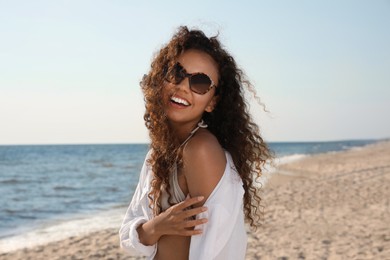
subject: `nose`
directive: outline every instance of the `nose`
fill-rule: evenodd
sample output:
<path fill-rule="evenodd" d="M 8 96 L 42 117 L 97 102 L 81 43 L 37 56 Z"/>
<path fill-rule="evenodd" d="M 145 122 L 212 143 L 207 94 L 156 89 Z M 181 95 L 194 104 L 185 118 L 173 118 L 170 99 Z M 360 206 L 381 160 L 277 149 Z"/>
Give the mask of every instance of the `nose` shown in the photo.
<path fill-rule="evenodd" d="M 190 92 L 189 79 L 188 77 L 185 77 L 182 81 L 175 85 L 175 87 L 177 90 L 181 90 L 185 92 L 185 93 L 189 93 Z"/>

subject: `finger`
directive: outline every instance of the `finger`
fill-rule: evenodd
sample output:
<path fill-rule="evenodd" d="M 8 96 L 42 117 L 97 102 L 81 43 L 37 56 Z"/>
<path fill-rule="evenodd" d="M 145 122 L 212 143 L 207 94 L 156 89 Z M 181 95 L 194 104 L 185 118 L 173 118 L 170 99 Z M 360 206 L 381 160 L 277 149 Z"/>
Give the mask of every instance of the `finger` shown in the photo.
<path fill-rule="evenodd" d="M 184 219 L 190 217 L 194 216 L 203 212 L 207 210 L 207 207 L 199 207 L 195 208 L 183 211 L 184 212 L 180 213 L 180 217 Z"/>
<path fill-rule="evenodd" d="M 177 210 L 182 210 L 195 204 L 198 203 L 204 199 L 204 197 L 202 196 L 196 196 L 198 197 L 191 198 L 179 203 L 174 206 Z"/>
<path fill-rule="evenodd" d="M 199 235 L 203 233 L 203 232 L 204 231 L 195 229 L 193 230 L 183 230 L 181 231 L 176 235 L 187 236 Z"/>
<path fill-rule="evenodd" d="M 185 222 L 184 227 L 187 228 L 193 227 L 207 223 L 208 220 L 205 218 L 201 219 L 188 221 Z"/>

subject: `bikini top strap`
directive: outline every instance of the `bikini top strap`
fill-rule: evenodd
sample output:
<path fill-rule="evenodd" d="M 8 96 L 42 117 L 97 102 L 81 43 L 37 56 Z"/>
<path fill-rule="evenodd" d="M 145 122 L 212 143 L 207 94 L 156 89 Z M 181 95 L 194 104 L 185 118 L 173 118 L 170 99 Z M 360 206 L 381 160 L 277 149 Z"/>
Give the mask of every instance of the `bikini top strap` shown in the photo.
<path fill-rule="evenodd" d="M 197 125 L 197 127 L 191 131 L 189 135 L 180 146 L 180 148 L 184 146 L 185 146 L 185 145 L 191 138 L 196 132 L 199 128 L 207 128 L 208 125 L 203 121 L 203 118 Z"/>

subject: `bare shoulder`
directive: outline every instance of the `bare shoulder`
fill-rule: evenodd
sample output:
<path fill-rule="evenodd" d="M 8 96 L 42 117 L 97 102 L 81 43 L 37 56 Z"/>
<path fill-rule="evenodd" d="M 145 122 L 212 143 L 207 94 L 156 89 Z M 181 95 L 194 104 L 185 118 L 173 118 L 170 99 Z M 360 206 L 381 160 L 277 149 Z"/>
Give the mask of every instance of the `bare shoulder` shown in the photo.
<path fill-rule="evenodd" d="M 226 165 L 226 161 L 225 152 L 214 135 L 207 130 L 203 129 L 192 137 L 183 152 L 183 171 L 187 181 L 187 185 L 191 196 L 205 196 L 206 199 L 212 192 L 224 173 Z"/>
<path fill-rule="evenodd" d="M 224 151 L 217 139 L 214 135 L 207 130 L 202 130 L 192 137 L 189 142 L 186 146 L 183 152 L 183 158 L 187 164 L 200 163 L 211 163 L 215 164 L 222 163 L 225 167 L 226 160 Z"/>

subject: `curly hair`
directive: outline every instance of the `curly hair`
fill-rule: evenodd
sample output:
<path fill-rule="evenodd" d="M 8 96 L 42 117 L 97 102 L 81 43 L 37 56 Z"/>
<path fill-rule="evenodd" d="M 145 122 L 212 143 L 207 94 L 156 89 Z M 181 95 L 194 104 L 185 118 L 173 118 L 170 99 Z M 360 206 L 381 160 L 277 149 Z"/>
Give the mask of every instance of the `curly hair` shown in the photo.
<path fill-rule="evenodd" d="M 217 90 L 218 101 L 212 113 L 204 112 L 203 119 L 207 124 L 209 130 L 218 140 L 221 146 L 231 154 L 238 173 L 243 181 L 243 187 L 245 191 L 243 200 L 246 219 L 252 227 L 257 227 L 260 219 L 261 198 L 259 194 L 261 186 L 256 184 L 256 180 L 262 175 L 262 170 L 266 162 L 273 158 L 273 154 L 260 135 L 258 126 L 252 121 L 244 96 L 244 86 L 255 95 L 255 90 L 245 76 L 242 70 L 238 68 L 234 59 L 221 45 L 216 36 L 208 38 L 201 30 L 190 30 L 182 25 L 174 35 L 169 43 L 160 50 L 153 59 L 149 73 L 145 75 L 140 85 L 144 94 L 146 111 L 144 116 L 145 124 L 149 131 L 152 152 L 149 162 L 152 168 L 153 176 L 149 197 L 154 214 L 158 215 L 161 211 L 161 195 L 164 188 L 169 193 L 169 175 L 174 169 L 176 163 L 181 162 L 182 156 L 179 142 L 170 129 L 165 112 L 163 100 L 161 98 L 167 69 L 174 65 L 181 54 L 187 50 L 192 49 L 203 51 L 212 57 L 218 65 L 219 73 L 219 82 Z"/>

